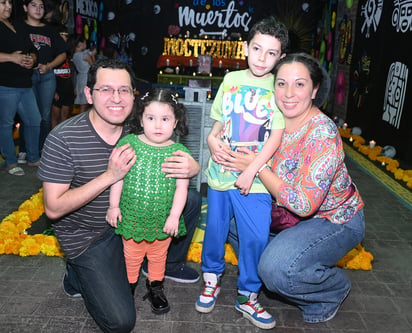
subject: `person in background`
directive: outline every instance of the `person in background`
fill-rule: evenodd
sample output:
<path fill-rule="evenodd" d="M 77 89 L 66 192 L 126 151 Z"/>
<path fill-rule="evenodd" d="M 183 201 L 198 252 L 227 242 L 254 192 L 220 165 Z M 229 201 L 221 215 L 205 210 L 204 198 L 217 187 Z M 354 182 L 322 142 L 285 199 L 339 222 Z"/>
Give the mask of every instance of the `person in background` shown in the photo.
<path fill-rule="evenodd" d="M 283 57 L 288 45 L 288 32 L 285 26 L 273 18 L 268 18 L 256 23 L 250 31 L 244 47 L 249 69 L 227 73 L 220 87 L 212 106 L 211 115 L 215 122 L 207 138 L 211 156 L 206 172 L 208 176 L 208 212 L 202 251 L 202 265 L 204 288 L 195 305 L 197 312 L 208 313 L 213 310 L 220 290 L 221 278 L 225 268 L 224 247 L 228 235 L 231 218 L 235 216 L 240 242 L 238 259 L 239 261 L 238 294 L 234 308 L 259 328 L 270 329 L 276 325 L 275 318 L 263 308 L 257 300 L 262 284 L 257 272 L 258 262 L 263 251 L 269 240 L 270 215 L 272 202 L 271 197 L 256 175 L 266 168 L 268 162 L 279 145 L 284 126 L 283 116 L 276 106 L 273 91 L 274 76 L 271 72 L 278 60 Z M 241 174 L 223 170 L 221 163 L 227 155 L 225 148 L 236 150 L 243 146 L 251 146 L 259 155 Z"/>
<path fill-rule="evenodd" d="M 151 303 L 152 311 L 156 314 L 161 314 L 169 311 L 170 307 L 163 290 L 163 286 L 167 253 L 173 237 L 179 237 L 187 234 L 182 214 L 187 198 L 189 179 L 181 179 L 165 178 L 161 170 L 161 163 L 176 150 L 189 151 L 186 147 L 173 141 L 172 136 L 175 134 L 181 137 L 187 135 L 188 131 L 185 106 L 177 101 L 175 94 L 171 90 L 158 88 L 149 91 L 142 98 L 137 101 L 137 106 L 128 123 L 130 127 L 130 133 L 119 141 L 118 146 L 130 144 L 137 154 L 137 160 L 124 179 L 111 186 L 110 203 L 106 218 L 109 224 L 116 228 L 116 233 L 122 236 L 128 278 L 133 295 L 136 287 L 142 262 L 146 255 L 148 262 L 148 277 L 146 284 L 148 292 L 144 298 L 148 298 Z"/>
<path fill-rule="evenodd" d="M 37 52 L 25 31 L 17 27 L 10 19 L 12 11 L 12 1 L 6 0 L 0 2 L 0 103 L 1 107 L 0 118 L 0 152 L 5 161 L 6 168 L 9 174 L 16 176 L 24 176 L 24 170 L 17 163 L 16 152 L 13 135 L 13 127 L 16 114 L 24 121 L 26 125 L 24 129 L 27 151 L 27 159 L 29 165 L 37 165 L 40 158 L 39 151 L 39 138 L 41 117 L 32 88 L 32 69 L 37 60 Z M 20 129 L 20 134 L 24 130 Z"/>
<path fill-rule="evenodd" d="M 76 70 L 75 81 L 75 89 L 76 95 L 74 103 L 79 106 L 79 112 L 81 113 L 87 111 L 90 106 L 88 103 L 87 98 L 84 92 L 84 88 L 87 82 L 87 74 L 90 67 L 92 65 L 95 63 L 96 50 L 95 47 L 93 50 L 87 49 L 87 44 L 85 38 L 81 35 L 77 35 L 70 41 L 72 53 L 72 61 L 74 65 Z"/>
<path fill-rule="evenodd" d="M 348 172 L 344 160 L 345 156 L 342 141 L 335 123 L 318 109 L 315 102 L 326 81 L 322 67 L 316 59 L 304 53 L 287 54 L 274 68 L 276 103 L 284 115 L 286 125 L 281 145 L 275 153 L 272 170 L 263 170 L 259 174 L 259 178 L 276 200 L 278 206 L 283 207 L 301 218 L 299 223 L 282 231 L 275 231 L 259 262 L 259 274 L 268 290 L 278 293 L 288 301 L 300 308 L 305 322 L 314 323 L 329 321 L 335 316 L 341 305 L 350 292 L 351 284 L 343 270 L 335 265 L 344 255 L 362 241 L 365 233 L 365 225 L 362 199 Z M 227 150 L 229 157 L 222 164 L 229 170 L 242 170 L 255 158 L 254 153 L 246 149 L 241 149 L 238 153 Z M 233 225 L 230 239 L 236 248 L 236 230 Z"/>
<path fill-rule="evenodd" d="M 54 27 L 44 21 L 45 7 L 43 0 L 23 0 L 23 7 L 26 14 L 26 18 L 19 21 L 19 28 L 24 29 L 34 45 L 38 52 L 38 60 L 33 72 L 32 80 L 33 84 L 32 86 L 37 102 L 42 119 L 41 124 L 39 142 L 39 146 L 40 152 L 51 127 L 51 109 L 56 86 L 56 81 L 53 69 L 63 63 L 66 58 L 67 45 Z M 24 145 L 24 140 L 19 140 L 19 151 L 20 153 L 18 159 L 19 163 L 25 163 L 25 157 L 26 149 Z M 24 120 L 22 126 L 25 127 Z"/>
<path fill-rule="evenodd" d="M 65 60 L 61 65 L 54 69 L 54 73 L 56 78 L 56 90 L 53 101 L 51 115 L 51 127 L 53 128 L 62 122 L 70 117 L 72 109 L 74 102 L 74 84 L 72 74 L 72 65 L 70 60 L 71 58 L 69 53 Z M 57 28 L 62 38 L 67 42 L 68 40 L 68 32 L 66 27 L 60 24 Z"/>
<path fill-rule="evenodd" d="M 114 229 L 106 221 L 106 213 L 109 206 L 110 186 L 124 178 L 136 160 L 136 153 L 128 144 L 116 148 L 119 139 L 129 131 L 123 124 L 132 111 L 134 100 L 134 73 L 126 64 L 112 59 L 105 59 L 96 63 L 89 69 L 87 86 L 83 89 L 92 109 L 72 117 L 52 130 L 46 139 L 37 175 L 43 184 L 43 196 L 46 215 L 55 221 L 54 230 L 66 258 L 66 271 L 63 278 L 63 290 L 70 297 L 83 297 L 87 309 L 99 326 L 105 332 L 129 332 L 135 327 L 136 311 L 127 275 L 121 237 L 115 234 Z M 166 177 L 185 179 L 193 177 L 199 172 L 200 166 L 188 153 L 177 151 L 162 164 L 162 172 L 166 172 Z M 183 212 L 190 244 L 199 217 L 201 201 L 199 197 L 189 191 L 187 203 Z M 186 243 L 181 241 L 171 245 L 178 249 L 169 252 L 168 257 L 173 263 L 182 259 L 177 255 L 187 250 Z M 129 87 L 129 94 L 118 93 L 122 87 Z M 103 87 L 113 89 L 112 94 L 104 93 Z"/>

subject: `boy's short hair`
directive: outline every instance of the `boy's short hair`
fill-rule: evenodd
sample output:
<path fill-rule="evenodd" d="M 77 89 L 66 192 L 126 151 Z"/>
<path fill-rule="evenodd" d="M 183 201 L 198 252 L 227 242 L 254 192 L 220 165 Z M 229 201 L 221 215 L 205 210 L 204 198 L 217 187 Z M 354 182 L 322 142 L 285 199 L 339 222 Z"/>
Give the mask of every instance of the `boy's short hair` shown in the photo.
<path fill-rule="evenodd" d="M 288 30 L 285 25 L 277 20 L 273 17 L 270 17 L 263 19 L 254 24 L 248 34 L 247 43 L 249 44 L 256 34 L 259 33 L 272 36 L 279 40 L 281 44 L 281 52 L 284 53 L 287 51 L 289 43 L 289 37 Z"/>

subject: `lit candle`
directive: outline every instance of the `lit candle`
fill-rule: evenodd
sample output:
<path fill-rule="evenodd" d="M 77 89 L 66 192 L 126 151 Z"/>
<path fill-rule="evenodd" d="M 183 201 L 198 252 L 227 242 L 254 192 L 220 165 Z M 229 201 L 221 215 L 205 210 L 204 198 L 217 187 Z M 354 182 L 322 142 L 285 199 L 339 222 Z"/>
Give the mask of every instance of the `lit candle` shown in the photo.
<path fill-rule="evenodd" d="M 196 76 L 196 74 L 197 73 L 193 72 L 193 76 Z"/>
<path fill-rule="evenodd" d="M 209 76 L 212 77 L 212 73 L 209 73 Z"/>
<path fill-rule="evenodd" d="M 218 64 L 219 68 L 222 68 L 222 62 L 220 59 Z"/>
<path fill-rule="evenodd" d="M 347 129 L 348 125 L 347 123 L 344 123 L 342 126 L 343 129 Z"/>
<path fill-rule="evenodd" d="M 381 164 L 383 166 L 385 166 L 385 162 L 383 160 Z"/>
<path fill-rule="evenodd" d="M 176 66 L 175 71 L 178 76 L 180 71 L 180 70 L 179 66 Z"/>
<path fill-rule="evenodd" d="M 166 66 L 170 66 L 170 61 L 168 57 L 166 60 Z"/>
<path fill-rule="evenodd" d="M 369 146 L 371 149 L 375 147 L 376 143 L 374 140 L 370 140 L 372 141 L 369 141 Z"/>
<path fill-rule="evenodd" d="M 352 136 L 351 138 L 350 136 L 349 141 L 352 142 L 353 140 Z"/>
<path fill-rule="evenodd" d="M 191 58 L 189 61 L 189 66 L 192 67 L 193 65 L 193 61 Z"/>
<path fill-rule="evenodd" d="M 161 71 L 160 69 L 159 74 L 162 75 L 163 73 L 162 69 Z"/>

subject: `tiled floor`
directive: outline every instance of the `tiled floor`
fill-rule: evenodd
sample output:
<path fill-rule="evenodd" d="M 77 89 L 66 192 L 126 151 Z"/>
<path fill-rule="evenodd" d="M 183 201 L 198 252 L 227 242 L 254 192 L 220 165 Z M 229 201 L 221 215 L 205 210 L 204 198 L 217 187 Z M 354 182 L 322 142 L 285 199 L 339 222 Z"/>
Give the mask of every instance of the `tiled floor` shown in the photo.
<path fill-rule="evenodd" d="M 374 256 L 373 271 L 347 271 L 353 284 L 351 293 L 334 319 L 324 324 L 304 324 L 298 309 L 281 301 L 275 297 L 261 293 L 260 302 L 277 318 L 276 332 L 310 332 L 323 333 L 336 332 L 401 333 L 412 332 L 412 212 L 385 188 L 361 170 L 352 162 L 348 161 L 349 169 L 365 201 L 365 207 L 367 231 L 363 244 Z M 68 299 L 61 290 L 61 281 L 65 262 L 61 258 L 40 256 L 22 258 L 11 255 L 0 255 L 0 332 L 99 332 L 98 328 L 85 309 L 82 299 Z M 201 282 L 185 285 L 167 281 L 165 287 L 172 310 L 167 314 L 158 316 L 151 313 L 149 303 L 141 300 L 145 292 L 143 280 L 140 281 L 136 294 L 136 309 L 138 318 L 134 332 L 252 332 L 262 331 L 253 326 L 234 309 L 237 268 L 228 264 L 222 287 L 222 292 L 212 313 L 208 314 L 197 313 L 194 307 L 194 303 L 202 287 Z M 19 204 L 38 190 L 40 184 L 36 178 L 34 169 L 25 166 L 26 176 L 22 177 L 9 176 L 4 170 L 0 170 L 0 220 L 17 208 Z M 190 263 L 195 269 L 200 270 L 199 264 Z"/>

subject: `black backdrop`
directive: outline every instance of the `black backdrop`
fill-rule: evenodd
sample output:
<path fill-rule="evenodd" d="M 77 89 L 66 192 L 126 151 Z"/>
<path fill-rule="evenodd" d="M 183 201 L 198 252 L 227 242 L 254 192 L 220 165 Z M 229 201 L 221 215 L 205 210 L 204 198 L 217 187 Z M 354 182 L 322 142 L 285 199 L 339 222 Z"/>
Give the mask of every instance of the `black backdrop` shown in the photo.
<path fill-rule="evenodd" d="M 400 8 L 392 1 L 379 1 L 363 0 L 359 2 L 357 20 L 355 42 L 352 61 L 350 94 L 348 102 L 347 121 L 350 127 L 359 126 L 362 130 L 362 136 L 367 140 L 374 140 L 381 146 L 391 145 L 395 147 L 397 151 L 396 157 L 409 166 L 412 162 L 412 133 L 411 129 L 412 121 L 412 82 L 408 82 L 412 61 L 410 46 L 412 35 L 411 16 L 410 9 Z M 407 16 L 402 16 L 404 12 Z"/>
<path fill-rule="evenodd" d="M 301 36 L 295 36 L 295 39 L 310 39 L 312 33 L 316 26 L 321 10 L 329 1 L 325 0 L 307 1 L 310 5 L 310 10 L 305 13 L 302 9 L 302 0 L 279 0 L 275 1 L 257 0 L 161 0 L 154 1 L 150 0 L 104 0 L 105 18 L 101 25 L 102 34 L 107 35 L 116 32 L 127 34 L 131 32 L 136 33 L 136 40 L 128 45 L 133 53 L 135 71 L 138 77 L 152 82 L 156 81 L 156 62 L 163 49 L 163 38 L 169 35 L 169 25 L 175 25 L 180 27 L 180 33 L 183 37 L 188 30 L 191 38 L 199 35 L 202 29 L 206 32 L 218 33 L 226 30 L 226 39 L 234 39 L 240 36 L 245 39 L 248 31 L 255 22 L 265 17 L 272 15 L 285 23 L 289 28 L 293 25 L 297 25 L 296 29 L 300 32 Z M 194 15 L 221 15 L 222 19 L 221 24 L 216 20 L 211 19 L 205 24 L 198 23 L 190 24 L 186 15 L 186 21 L 179 15 L 179 11 L 189 11 Z M 108 11 L 116 12 L 116 18 L 110 21 L 106 20 Z M 219 38 L 222 36 L 209 34 L 207 38 Z M 302 32 L 308 34 L 302 37 Z"/>

